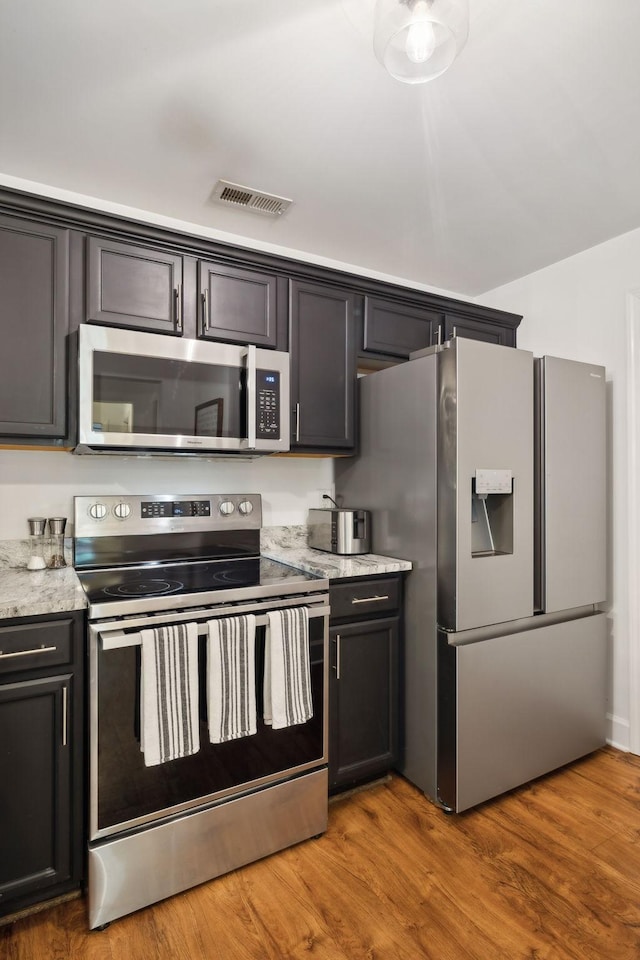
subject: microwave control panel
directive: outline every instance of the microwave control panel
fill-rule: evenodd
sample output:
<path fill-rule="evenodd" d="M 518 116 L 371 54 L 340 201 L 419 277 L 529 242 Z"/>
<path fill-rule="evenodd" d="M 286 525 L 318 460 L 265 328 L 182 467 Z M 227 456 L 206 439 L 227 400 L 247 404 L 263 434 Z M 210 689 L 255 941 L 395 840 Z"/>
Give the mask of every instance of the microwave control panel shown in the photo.
<path fill-rule="evenodd" d="M 257 369 L 256 374 L 256 437 L 263 440 L 280 436 L 280 372 Z"/>

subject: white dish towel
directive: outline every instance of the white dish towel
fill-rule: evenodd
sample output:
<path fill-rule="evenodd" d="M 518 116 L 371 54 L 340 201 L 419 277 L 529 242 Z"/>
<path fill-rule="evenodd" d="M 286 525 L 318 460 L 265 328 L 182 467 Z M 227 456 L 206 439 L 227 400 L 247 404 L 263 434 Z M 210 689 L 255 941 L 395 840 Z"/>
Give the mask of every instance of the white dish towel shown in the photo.
<path fill-rule="evenodd" d="M 265 639 L 264 702 L 264 722 L 277 729 L 306 722 L 313 716 L 310 669 L 308 611 L 305 606 L 267 612 L 268 622 Z"/>
<path fill-rule="evenodd" d="M 198 704 L 198 636 L 196 622 L 141 630 L 141 677 L 140 688 L 141 710 L 141 748 L 146 766 L 152 766 L 196 753 L 200 748 Z"/>
<path fill-rule="evenodd" d="M 210 742 L 220 743 L 257 733 L 256 708 L 255 660 L 255 616 L 251 614 L 208 621 L 208 644 L 207 695 Z"/>

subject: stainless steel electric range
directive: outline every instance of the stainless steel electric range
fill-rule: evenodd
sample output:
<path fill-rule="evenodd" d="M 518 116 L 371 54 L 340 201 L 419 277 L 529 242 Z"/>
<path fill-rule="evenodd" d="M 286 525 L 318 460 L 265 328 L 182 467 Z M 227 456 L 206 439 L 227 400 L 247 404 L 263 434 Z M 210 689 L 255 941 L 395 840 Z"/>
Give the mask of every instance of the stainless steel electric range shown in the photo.
<path fill-rule="evenodd" d="M 92 928 L 324 831 L 327 823 L 327 665 L 329 602 L 327 581 L 260 556 L 261 500 L 259 495 L 177 495 L 75 497 L 74 565 L 88 600 L 89 710 L 89 924 Z M 140 713 L 141 687 L 141 630 L 196 623 L 199 640 L 198 663 L 200 689 L 204 692 L 207 622 L 246 613 L 254 614 L 257 729 L 254 735 L 219 743 L 210 743 L 204 706 L 199 707 L 200 748 L 196 753 L 147 767 L 141 748 Z M 262 682 L 267 612 L 302 606 L 307 609 L 312 715 L 306 722 L 275 730 L 262 717 Z"/>

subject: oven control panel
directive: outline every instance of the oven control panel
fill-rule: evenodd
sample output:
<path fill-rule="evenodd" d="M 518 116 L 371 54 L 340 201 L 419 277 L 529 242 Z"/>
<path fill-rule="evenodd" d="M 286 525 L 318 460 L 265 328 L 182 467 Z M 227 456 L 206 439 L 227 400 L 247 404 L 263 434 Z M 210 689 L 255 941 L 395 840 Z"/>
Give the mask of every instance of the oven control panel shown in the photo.
<path fill-rule="evenodd" d="M 75 537 L 114 536 L 208 530 L 260 529 L 262 523 L 261 494 L 237 494 L 185 495 L 132 495 L 81 497 L 74 497 L 74 507 Z"/>
<path fill-rule="evenodd" d="M 151 500 L 141 502 L 141 517 L 159 517 L 163 518 L 170 517 L 211 517 L 211 500 L 194 500 L 160 501 Z"/>

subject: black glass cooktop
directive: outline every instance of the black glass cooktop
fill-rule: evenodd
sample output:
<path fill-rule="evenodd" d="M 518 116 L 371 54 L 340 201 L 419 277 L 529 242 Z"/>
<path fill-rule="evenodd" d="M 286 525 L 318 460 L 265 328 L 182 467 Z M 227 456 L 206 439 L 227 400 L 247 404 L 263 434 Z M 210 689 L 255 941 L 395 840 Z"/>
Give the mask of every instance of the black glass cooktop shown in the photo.
<path fill-rule="evenodd" d="M 242 558 L 244 559 L 151 564 L 93 570 L 77 570 L 80 581 L 90 603 L 185 595 L 218 590 L 238 589 L 248 587 L 273 587 L 275 592 L 280 585 L 315 581 L 317 577 L 286 565 L 266 558 Z"/>

